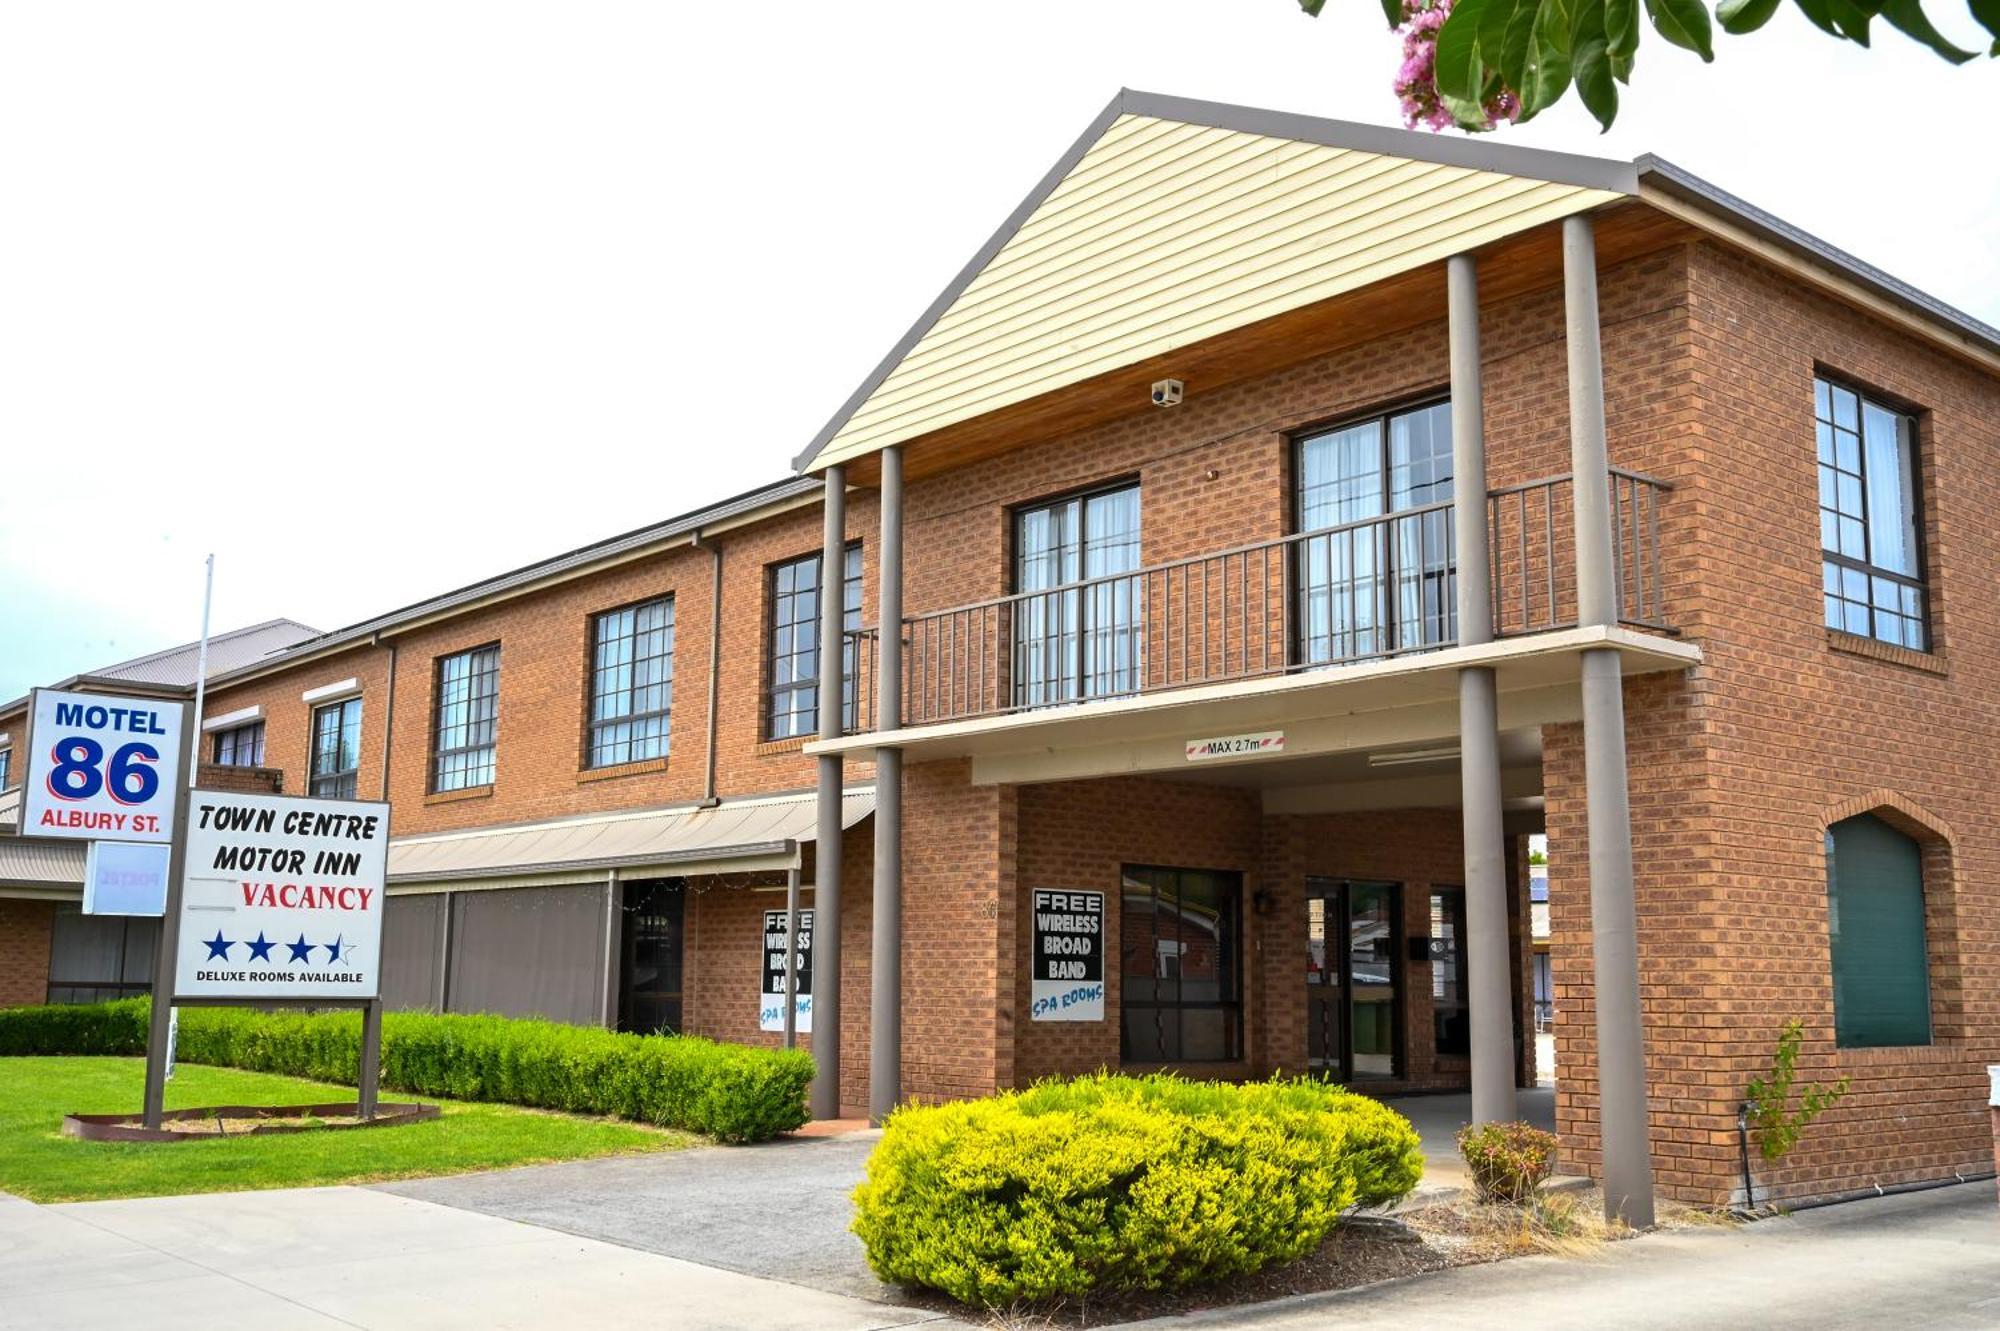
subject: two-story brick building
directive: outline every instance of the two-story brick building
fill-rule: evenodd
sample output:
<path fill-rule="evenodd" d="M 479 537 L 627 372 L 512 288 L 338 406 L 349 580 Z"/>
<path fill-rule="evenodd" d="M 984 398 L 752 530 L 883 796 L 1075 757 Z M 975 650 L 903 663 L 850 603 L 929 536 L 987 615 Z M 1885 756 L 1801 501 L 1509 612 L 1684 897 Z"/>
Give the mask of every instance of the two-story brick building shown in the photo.
<path fill-rule="evenodd" d="M 1566 1168 L 1599 1174 L 1620 1213 L 1645 1220 L 1654 1190 L 1710 1202 L 1740 1192 L 1736 1112 L 1788 1018 L 1806 1024 L 1805 1076 L 1854 1086 L 1781 1168 L 1759 1167 L 1759 1196 L 1820 1197 L 1988 1168 L 1981 1067 L 2000 1058 L 2000 841 L 1989 824 L 2000 730 L 2000 549 L 1990 523 L 2000 442 L 2000 334 L 1661 161 L 1608 162 L 1129 93 L 1108 107 L 797 460 L 798 478 L 319 637 L 212 682 L 213 760 L 249 725 L 289 791 L 389 798 L 395 809 L 386 969 L 394 1001 L 759 1039 L 763 924 L 795 872 L 815 913 L 815 1112 L 883 1111 L 901 1097 L 969 1096 L 1102 1065 L 1238 1077 L 1313 1070 L 1377 1092 L 1471 1087 L 1476 1117 L 1511 1117 L 1514 1087 L 1534 1082 L 1525 837 L 1546 832 L 1560 1129 Z M 1036 1004 L 1037 893 L 1100 894 L 1101 996 L 1068 1013 Z"/>

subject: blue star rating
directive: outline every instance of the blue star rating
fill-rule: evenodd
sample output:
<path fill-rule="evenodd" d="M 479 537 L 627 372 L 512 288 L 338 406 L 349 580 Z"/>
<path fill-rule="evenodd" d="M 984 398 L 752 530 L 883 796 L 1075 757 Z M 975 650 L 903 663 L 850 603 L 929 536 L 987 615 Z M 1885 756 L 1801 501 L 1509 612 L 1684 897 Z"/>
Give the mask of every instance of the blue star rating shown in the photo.
<path fill-rule="evenodd" d="M 309 944 L 302 933 L 296 943 L 286 944 L 290 952 L 289 961 L 294 962 L 304 961 L 310 965 L 310 953 L 315 945 Z"/>
<path fill-rule="evenodd" d="M 328 964 L 341 960 L 343 947 L 343 936 L 337 936 L 333 944 L 320 945 L 329 951 Z"/>
<path fill-rule="evenodd" d="M 270 963 L 270 950 L 275 944 L 265 939 L 264 935 L 261 930 L 257 939 L 246 944 L 249 949 L 248 961 L 262 960 Z"/>
<path fill-rule="evenodd" d="M 227 961 L 230 948 L 236 945 L 235 940 L 225 940 L 219 927 L 217 933 L 213 939 L 204 941 L 209 953 L 205 961 L 220 958 Z"/>

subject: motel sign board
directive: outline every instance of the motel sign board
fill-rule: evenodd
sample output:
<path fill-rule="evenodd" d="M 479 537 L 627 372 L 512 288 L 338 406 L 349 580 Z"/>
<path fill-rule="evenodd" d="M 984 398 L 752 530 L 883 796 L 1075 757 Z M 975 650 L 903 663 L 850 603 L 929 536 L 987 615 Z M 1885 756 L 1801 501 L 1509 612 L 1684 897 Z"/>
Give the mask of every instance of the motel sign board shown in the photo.
<path fill-rule="evenodd" d="M 22 835 L 163 843 L 172 839 L 175 806 L 185 780 L 180 768 L 183 703 L 37 689 L 33 696 L 31 741 L 23 784 Z"/>
<path fill-rule="evenodd" d="M 248 1000 L 305 998 L 348 1004 L 378 998 L 389 817 L 389 804 L 193 790 L 188 818 L 186 864 L 177 953 L 176 996 Z"/>

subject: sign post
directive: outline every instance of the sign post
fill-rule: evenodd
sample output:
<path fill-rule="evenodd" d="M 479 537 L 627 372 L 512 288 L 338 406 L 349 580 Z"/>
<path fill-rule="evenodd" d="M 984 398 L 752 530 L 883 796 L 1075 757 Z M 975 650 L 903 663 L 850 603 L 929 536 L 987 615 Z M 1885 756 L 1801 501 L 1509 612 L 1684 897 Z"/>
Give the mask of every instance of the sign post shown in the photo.
<path fill-rule="evenodd" d="M 175 884 L 173 951 L 166 968 L 173 996 L 190 1002 L 289 1003 L 363 1008 L 363 1044 L 359 1061 L 359 1115 L 371 1119 L 376 1108 L 381 1026 L 380 965 L 390 808 L 386 803 L 202 790 L 189 793 L 183 870 Z"/>
<path fill-rule="evenodd" d="M 173 1009 L 174 994 L 174 959 L 177 954 L 187 845 L 189 800 L 176 782 L 171 834 L 165 912 L 161 919 L 154 967 L 142 1117 L 143 1126 L 154 1129 L 161 1127 L 166 1082 L 172 1071 L 172 1047 L 176 1034 Z M 181 703 L 182 732 L 179 760 L 183 771 L 194 772 L 196 731 L 193 703 Z"/>
<path fill-rule="evenodd" d="M 145 1107 L 145 1125 L 158 1127 L 162 1101 L 171 1006 L 171 956 L 178 915 L 174 909 L 185 845 L 187 800 L 182 786 L 192 772 L 195 726 L 191 703 L 36 689 L 31 700 L 31 735 L 24 780 L 20 829 L 23 835 L 169 845 L 167 911 L 162 920 L 149 1033 Z"/>

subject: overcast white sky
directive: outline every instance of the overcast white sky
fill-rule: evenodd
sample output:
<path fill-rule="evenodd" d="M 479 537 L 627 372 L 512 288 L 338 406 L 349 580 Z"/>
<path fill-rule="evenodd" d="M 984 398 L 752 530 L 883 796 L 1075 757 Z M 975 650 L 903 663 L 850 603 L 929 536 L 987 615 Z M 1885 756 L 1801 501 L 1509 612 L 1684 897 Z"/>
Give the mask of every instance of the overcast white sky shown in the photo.
<path fill-rule="evenodd" d="M 1373 0 L 1334 0 L 1316 23 L 1284 0 L 1027 0 L 1008 3 L 282 5 L 257 3 L 7 5 L 0 24 L 0 695 L 196 636 L 203 553 L 217 552 L 216 627 L 286 615 L 325 629 L 780 478 L 791 458 L 1120 85 L 1391 125 L 1398 47 Z M 1762 34 L 1729 39 L 1712 67 L 1648 34 L 1617 130 L 1601 138 L 1574 101 L 1499 140 L 1625 157 L 1652 150 L 1979 316 L 2000 323 L 2000 182 L 1987 147 L 2000 63 L 1953 69 L 1887 30 L 1871 53 L 1821 37 L 1788 7 Z M 1941 25 L 1963 38 L 1973 30 L 1955 0 L 1931 0 Z"/>

